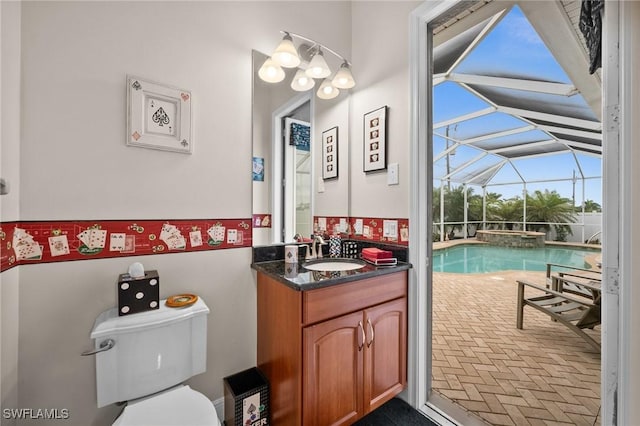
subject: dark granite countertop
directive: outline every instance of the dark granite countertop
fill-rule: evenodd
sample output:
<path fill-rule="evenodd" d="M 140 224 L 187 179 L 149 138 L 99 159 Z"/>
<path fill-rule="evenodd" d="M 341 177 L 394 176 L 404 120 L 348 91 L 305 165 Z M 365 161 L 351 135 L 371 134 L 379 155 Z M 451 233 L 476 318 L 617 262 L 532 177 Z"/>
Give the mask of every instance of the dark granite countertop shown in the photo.
<path fill-rule="evenodd" d="M 299 291 L 303 291 L 321 288 L 345 283 L 367 278 L 393 273 L 410 269 L 411 265 L 405 262 L 399 262 L 394 266 L 376 266 L 368 263 L 362 268 L 354 270 L 344 271 L 311 271 L 303 267 L 304 262 L 296 264 L 292 264 L 286 263 L 282 260 L 275 260 L 262 262 L 252 263 L 251 267 L 255 270 L 271 277 L 293 289 Z"/>

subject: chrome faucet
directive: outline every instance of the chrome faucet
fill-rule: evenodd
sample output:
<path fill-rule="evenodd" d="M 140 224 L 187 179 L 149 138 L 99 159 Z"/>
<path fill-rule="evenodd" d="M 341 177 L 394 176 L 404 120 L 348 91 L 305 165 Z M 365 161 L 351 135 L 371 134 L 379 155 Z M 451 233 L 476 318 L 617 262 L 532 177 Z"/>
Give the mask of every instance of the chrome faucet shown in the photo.
<path fill-rule="evenodd" d="M 300 244 L 299 247 L 300 248 L 304 249 L 305 255 L 305 260 L 307 260 L 307 261 L 312 259 L 310 252 L 310 248 L 309 245 L 305 244 Z"/>
<path fill-rule="evenodd" d="M 314 235 L 312 239 L 311 246 L 311 258 L 322 258 L 323 256 L 322 249 L 322 245 L 325 245 L 326 243 L 322 237 L 322 236 L 318 235 Z"/>

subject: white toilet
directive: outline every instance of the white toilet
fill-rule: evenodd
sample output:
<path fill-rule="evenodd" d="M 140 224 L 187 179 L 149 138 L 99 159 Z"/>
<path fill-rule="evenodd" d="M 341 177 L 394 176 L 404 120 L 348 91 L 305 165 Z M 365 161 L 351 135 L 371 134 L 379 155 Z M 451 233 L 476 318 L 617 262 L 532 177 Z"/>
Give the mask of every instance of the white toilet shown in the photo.
<path fill-rule="evenodd" d="M 220 426 L 220 422 L 212 402 L 202 394 L 181 383 L 189 378 L 206 371 L 207 325 L 206 319 L 209 309 L 200 298 L 194 305 L 181 308 L 168 308 L 162 300 L 159 309 L 120 317 L 116 308 L 103 312 L 96 320 L 90 337 L 95 339 L 96 358 L 97 403 L 99 408 L 117 402 L 126 402 L 125 408 L 113 424 L 121 426 L 201 425 Z"/>

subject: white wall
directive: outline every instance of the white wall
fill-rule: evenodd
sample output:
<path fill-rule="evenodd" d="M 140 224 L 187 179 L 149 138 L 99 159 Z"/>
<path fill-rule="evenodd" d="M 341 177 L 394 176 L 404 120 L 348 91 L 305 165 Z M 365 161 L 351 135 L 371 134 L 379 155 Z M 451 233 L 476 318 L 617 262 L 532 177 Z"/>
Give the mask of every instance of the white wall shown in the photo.
<path fill-rule="evenodd" d="M 341 96 L 332 100 L 323 100 L 316 97 L 315 102 L 315 119 L 313 132 L 314 148 L 314 198 L 314 216 L 338 216 L 346 218 L 349 214 L 350 167 L 354 167 L 349 156 L 349 149 L 351 144 L 350 135 L 349 96 Z M 324 154 L 322 150 L 322 132 L 338 126 L 338 178 L 319 182 L 322 178 L 322 160 Z M 320 192 L 321 185 L 325 191 Z"/>
<path fill-rule="evenodd" d="M 383 2 L 352 2 L 352 46 L 354 67 L 353 71 L 358 83 L 351 98 L 350 118 L 351 136 L 350 154 L 351 163 L 350 216 L 393 217 L 407 218 L 409 214 L 409 74 L 408 66 L 409 56 L 409 13 L 422 2 L 407 1 L 397 2 L 387 1 Z M 399 163 L 399 185 L 387 186 L 387 172 L 363 173 L 363 115 L 384 105 L 389 106 L 388 115 L 387 163 Z"/>
<path fill-rule="evenodd" d="M 9 407 L 16 407 L 18 403 L 18 331 L 19 321 L 18 317 L 19 295 L 18 291 L 19 287 L 19 268 L 14 268 L 0 274 L 0 389 L 1 393 L 0 408 Z M 0 423 L 4 426 L 10 425 L 16 423 L 8 419 L 0 419 Z"/>
<path fill-rule="evenodd" d="M 1 129 L 0 150 L 0 176 L 8 181 L 10 188 L 9 194 L 0 196 L 0 221 L 16 221 L 19 217 L 20 182 L 19 178 L 20 168 L 20 33 L 21 14 L 20 4 L 16 2 L 0 2 L 1 54 L 1 73 L 0 92 L 2 92 L 0 122 Z M 18 295 L 19 268 L 13 268 L 0 275 L 0 408 L 16 406 L 18 401 Z M 15 422 L 0 418 L 0 422 L 4 425 L 14 424 Z"/>
<path fill-rule="evenodd" d="M 21 11 L 19 2 L 0 2 L 1 16 L 1 80 L 1 114 L 0 175 L 9 183 L 10 193 L 0 196 L 0 221 L 15 221 L 19 219 L 20 181 L 20 88 L 20 51 Z"/>
<path fill-rule="evenodd" d="M 250 105 L 250 55 L 247 37 L 230 38 L 238 21 L 252 11 L 248 4 L 225 8 L 225 14 L 218 13 L 220 6 L 212 3 L 139 3 L 102 2 L 74 3 L 52 2 L 37 3 L 25 2 L 23 6 L 23 54 L 22 219 L 100 219 L 176 217 L 247 217 L 251 198 L 237 194 L 249 194 L 250 182 L 243 167 L 227 168 L 224 163 L 231 159 L 250 160 Z M 195 155 L 183 155 L 125 146 L 125 77 L 127 73 L 192 90 Z"/>
<path fill-rule="evenodd" d="M 116 406 L 96 409 L 95 374 L 95 362 L 93 357 L 81 357 L 80 352 L 93 347 L 89 335 L 97 313 L 116 305 L 115 274 L 126 270 L 132 259 L 125 258 L 100 261 L 84 261 L 65 263 L 55 263 L 41 267 L 21 267 L 20 290 L 19 407 L 53 407 L 69 409 L 75 424 L 110 424 L 119 410 Z M 223 396 L 222 377 L 255 365 L 255 282 L 249 267 L 251 257 L 249 249 L 177 254 L 162 256 L 146 256 L 135 258 L 149 268 L 159 270 L 161 298 L 180 293 L 195 293 L 204 299 L 211 310 L 208 320 L 208 345 L 207 372 L 190 380 L 190 384 L 213 400 Z"/>
<path fill-rule="evenodd" d="M 349 3 L 339 2 L 150 2 L 22 2 L 22 111 L 20 219 L 25 220 L 230 218 L 251 216 L 251 48 L 270 52 L 279 41 L 281 28 L 301 33 L 340 49 L 351 43 L 326 22 L 337 17 L 349 24 Z M 96 409 L 93 358 L 80 358 L 80 352 L 92 346 L 88 335 L 98 313 L 116 304 L 115 279 L 133 261 L 142 261 L 147 268 L 160 271 L 161 297 L 182 292 L 196 292 L 209 304 L 208 371 L 190 382 L 213 400 L 223 396 L 222 377 L 256 364 L 255 276 L 250 269 L 251 249 L 229 250 L 21 266 L 20 271 L 18 405 L 29 408 L 69 408 L 74 424 L 111 424 L 117 408 Z M 125 146 L 125 77 L 127 73 L 192 90 L 195 148 L 192 156 Z"/>

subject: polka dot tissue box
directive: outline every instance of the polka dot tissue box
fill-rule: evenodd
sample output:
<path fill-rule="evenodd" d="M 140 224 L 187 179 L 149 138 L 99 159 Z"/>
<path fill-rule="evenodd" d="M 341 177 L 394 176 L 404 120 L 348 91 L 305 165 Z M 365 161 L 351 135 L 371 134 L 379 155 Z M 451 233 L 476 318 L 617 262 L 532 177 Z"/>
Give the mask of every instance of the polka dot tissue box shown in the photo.
<path fill-rule="evenodd" d="M 152 310 L 159 308 L 159 276 L 157 270 L 144 271 L 144 275 L 133 277 L 130 273 L 120 274 L 118 280 L 118 312 L 120 316 Z"/>

